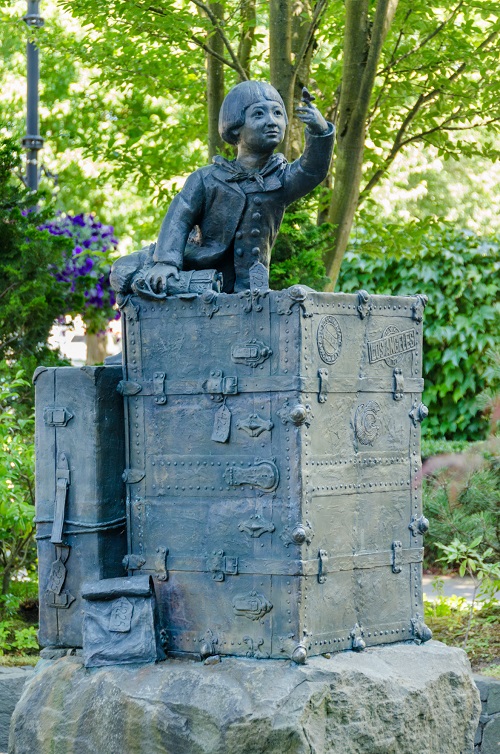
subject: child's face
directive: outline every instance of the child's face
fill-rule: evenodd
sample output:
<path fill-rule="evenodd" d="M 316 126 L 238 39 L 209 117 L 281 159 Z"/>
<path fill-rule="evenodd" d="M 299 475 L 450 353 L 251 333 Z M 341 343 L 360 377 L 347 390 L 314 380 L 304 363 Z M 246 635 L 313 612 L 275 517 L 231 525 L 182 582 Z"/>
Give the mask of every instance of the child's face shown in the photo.
<path fill-rule="evenodd" d="M 284 138 L 286 126 L 286 116 L 283 108 L 277 101 L 263 100 L 249 106 L 246 111 L 244 125 L 240 128 L 239 145 L 246 147 L 249 151 L 260 154 L 272 152 Z"/>

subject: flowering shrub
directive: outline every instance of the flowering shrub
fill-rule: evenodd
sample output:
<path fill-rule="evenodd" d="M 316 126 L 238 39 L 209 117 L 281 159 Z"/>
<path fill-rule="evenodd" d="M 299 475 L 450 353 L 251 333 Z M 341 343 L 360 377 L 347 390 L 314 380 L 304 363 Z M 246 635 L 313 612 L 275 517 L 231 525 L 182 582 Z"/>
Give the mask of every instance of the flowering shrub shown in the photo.
<path fill-rule="evenodd" d="M 52 220 L 39 227 L 43 230 L 48 230 L 51 235 L 70 238 L 74 247 L 69 254 L 65 254 L 62 268 L 53 268 L 52 272 L 57 282 L 68 288 L 65 294 L 66 307 L 65 314 L 81 314 L 86 326 L 87 333 L 95 333 L 105 330 L 110 319 L 118 319 L 121 314 L 114 309 L 115 295 L 109 284 L 109 275 L 113 258 L 116 254 L 118 241 L 114 234 L 113 227 L 101 223 L 94 214 L 85 214 L 73 215 L 60 213 Z"/>

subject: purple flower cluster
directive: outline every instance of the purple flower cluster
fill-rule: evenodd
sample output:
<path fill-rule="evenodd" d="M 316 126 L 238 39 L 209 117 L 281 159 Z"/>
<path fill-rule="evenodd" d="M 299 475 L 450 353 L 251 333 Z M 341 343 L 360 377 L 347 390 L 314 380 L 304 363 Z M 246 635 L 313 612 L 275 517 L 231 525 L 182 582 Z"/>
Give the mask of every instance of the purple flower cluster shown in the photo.
<path fill-rule="evenodd" d="M 70 255 L 65 256 L 63 267 L 52 271 L 57 282 L 67 286 L 69 294 L 83 294 L 85 311 L 81 313 L 86 321 L 119 318 L 121 314 L 113 309 L 116 302 L 115 295 L 109 284 L 109 275 L 111 264 L 111 256 L 116 250 L 118 241 L 114 234 L 114 228 L 100 222 L 94 214 L 84 214 L 74 215 L 59 213 L 53 220 L 40 226 L 40 230 L 46 230 L 52 235 L 66 237 L 72 239 L 73 247 Z M 69 295 L 67 311 L 72 312 L 76 306 Z"/>

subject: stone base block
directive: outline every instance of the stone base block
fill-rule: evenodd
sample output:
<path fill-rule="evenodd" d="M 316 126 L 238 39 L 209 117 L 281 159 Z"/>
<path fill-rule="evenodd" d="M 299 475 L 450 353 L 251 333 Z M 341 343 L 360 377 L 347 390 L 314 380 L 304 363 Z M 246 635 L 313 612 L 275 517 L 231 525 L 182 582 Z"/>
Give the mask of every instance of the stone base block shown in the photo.
<path fill-rule="evenodd" d="M 226 658 L 220 663 L 205 665 L 190 661 L 168 660 L 157 665 L 113 666 L 86 670 L 79 657 L 65 657 L 55 661 L 42 660 L 35 676 L 26 687 L 12 719 L 9 754 L 468 754 L 474 750 L 474 737 L 480 712 L 479 696 L 465 653 L 434 641 L 422 646 L 403 644 L 370 649 L 360 654 L 346 652 L 327 657 L 315 657 L 302 667 L 283 661 Z"/>

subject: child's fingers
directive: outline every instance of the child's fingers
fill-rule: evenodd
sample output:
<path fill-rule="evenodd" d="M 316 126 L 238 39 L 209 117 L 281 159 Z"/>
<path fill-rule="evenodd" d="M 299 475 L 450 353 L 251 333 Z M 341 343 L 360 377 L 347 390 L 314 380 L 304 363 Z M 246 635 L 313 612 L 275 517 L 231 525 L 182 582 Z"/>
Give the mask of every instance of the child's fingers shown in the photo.
<path fill-rule="evenodd" d="M 316 122 L 316 119 L 307 114 L 299 114 L 301 113 L 297 114 L 298 119 L 306 123 L 312 123 Z"/>

